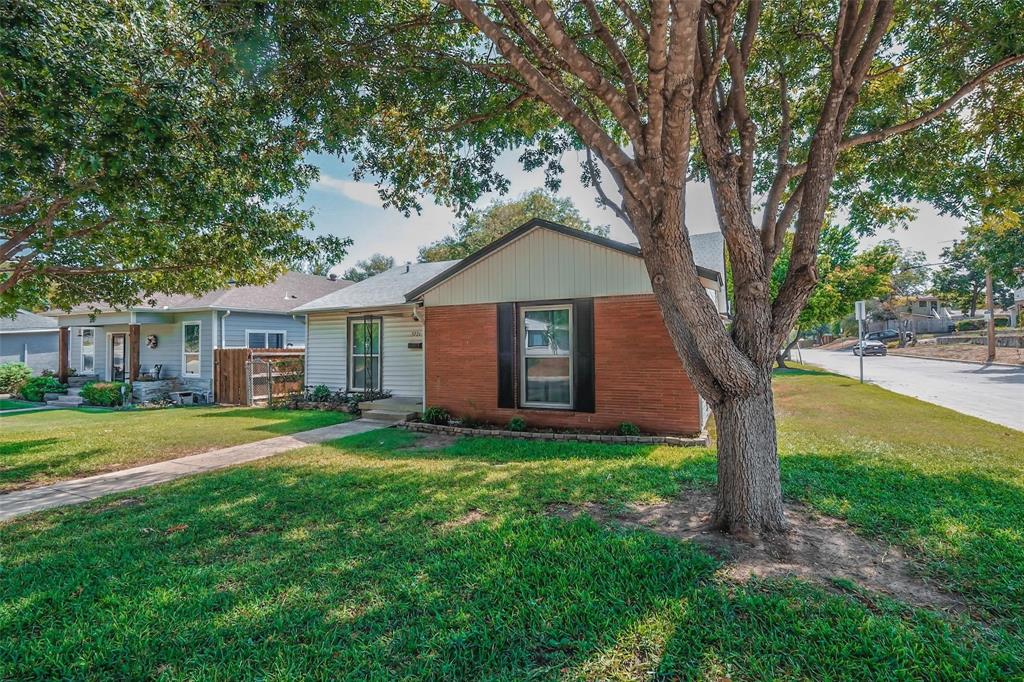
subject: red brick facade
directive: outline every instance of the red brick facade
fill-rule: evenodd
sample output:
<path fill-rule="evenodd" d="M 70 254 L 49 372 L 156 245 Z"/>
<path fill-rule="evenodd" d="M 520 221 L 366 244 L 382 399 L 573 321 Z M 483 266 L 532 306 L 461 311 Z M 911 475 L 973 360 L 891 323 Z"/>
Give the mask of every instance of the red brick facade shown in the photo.
<path fill-rule="evenodd" d="M 695 434 L 701 430 L 699 398 L 683 369 L 665 329 L 661 313 L 652 295 L 595 298 L 594 304 L 594 344 L 596 407 L 595 413 L 530 408 L 510 409 L 498 408 L 497 305 L 491 304 L 428 307 L 425 318 L 426 405 L 443 407 L 456 416 L 466 416 L 502 425 L 515 415 L 523 417 L 529 426 L 580 429 L 613 430 L 623 421 L 634 423 L 644 432 L 659 434 Z"/>

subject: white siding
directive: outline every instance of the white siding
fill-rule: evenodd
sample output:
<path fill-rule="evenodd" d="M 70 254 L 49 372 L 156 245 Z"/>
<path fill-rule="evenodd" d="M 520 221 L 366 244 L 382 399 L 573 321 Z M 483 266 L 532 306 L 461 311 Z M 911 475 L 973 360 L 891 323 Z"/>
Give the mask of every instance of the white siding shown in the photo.
<path fill-rule="evenodd" d="M 421 398 L 423 389 L 423 349 L 409 349 L 409 342 L 423 342 L 423 325 L 412 318 L 410 308 L 404 306 L 399 313 L 373 313 L 382 317 L 382 386 L 396 396 Z M 348 315 L 344 313 L 309 314 L 308 337 L 306 352 L 306 383 L 311 386 L 323 384 L 334 390 L 346 389 L 347 351 L 346 341 Z"/>
<path fill-rule="evenodd" d="M 455 305 L 646 294 L 653 293 L 645 262 L 640 258 L 620 251 L 546 229 L 536 229 L 462 271 L 425 294 L 424 301 L 425 306 Z M 723 270 L 720 234 L 699 234 L 693 236 L 695 248 L 699 244 L 698 263 L 719 272 Z M 715 290 L 708 290 L 721 312 L 726 310 L 725 288 L 715 285 Z M 705 286 L 714 284 L 701 279 Z"/>
<path fill-rule="evenodd" d="M 426 294 L 424 300 L 426 306 L 468 304 L 640 294 L 652 293 L 652 289 L 643 259 L 616 250 L 544 229 L 536 229 L 459 273 Z"/>

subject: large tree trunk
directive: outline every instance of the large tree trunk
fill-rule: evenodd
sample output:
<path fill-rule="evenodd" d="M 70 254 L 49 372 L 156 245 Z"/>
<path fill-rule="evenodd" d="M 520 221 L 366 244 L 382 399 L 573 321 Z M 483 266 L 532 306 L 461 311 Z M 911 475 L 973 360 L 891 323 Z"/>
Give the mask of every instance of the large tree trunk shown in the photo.
<path fill-rule="evenodd" d="M 712 406 L 717 431 L 718 493 L 714 519 L 714 527 L 742 537 L 749 537 L 783 532 L 786 528 L 782 502 L 779 461 L 777 451 L 776 426 L 769 371 L 756 390 L 750 394 L 738 397 L 730 397 Z"/>

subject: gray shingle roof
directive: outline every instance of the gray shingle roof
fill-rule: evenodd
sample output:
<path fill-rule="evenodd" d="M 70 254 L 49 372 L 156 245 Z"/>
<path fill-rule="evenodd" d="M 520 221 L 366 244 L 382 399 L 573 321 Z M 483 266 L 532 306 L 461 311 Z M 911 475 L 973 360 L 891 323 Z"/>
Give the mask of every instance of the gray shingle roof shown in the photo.
<path fill-rule="evenodd" d="M 51 329 L 56 330 L 58 326 L 57 320 L 22 310 L 18 310 L 14 318 L 0 317 L 0 332 L 12 332 L 45 329 Z"/>
<path fill-rule="evenodd" d="M 329 294 L 297 308 L 295 312 L 305 312 L 323 310 L 365 309 L 402 304 L 406 303 L 406 294 L 458 262 L 458 260 L 409 264 L 407 273 L 405 265 L 400 265 L 348 287 L 344 290 Z"/>
<path fill-rule="evenodd" d="M 353 284 L 346 280 L 331 280 L 326 277 L 288 271 L 271 284 L 263 286 L 230 287 L 213 291 L 201 296 L 181 295 L 157 295 L 153 297 L 154 305 L 146 303 L 133 307 L 132 310 L 191 310 L 207 308 L 289 313 L 304 304 L 326 295 L 337 292 Z M 101 303 L 75 306 L 70 313 L 89 313 L 98 308 L 102 311 L 112 310 L 108 305 Z"/>

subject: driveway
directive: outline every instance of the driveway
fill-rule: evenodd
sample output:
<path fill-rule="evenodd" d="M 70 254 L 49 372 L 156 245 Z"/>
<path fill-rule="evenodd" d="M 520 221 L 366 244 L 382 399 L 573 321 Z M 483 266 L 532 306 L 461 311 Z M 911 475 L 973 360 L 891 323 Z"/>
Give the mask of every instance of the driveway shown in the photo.
<path fill-rule="evenodd" d="M 907 395 L 1012 428 L 1024 431 L 1024 368 L 998 365 L 982 365 L 889 355 L 884 357 L 872 356 L 864 358 L 864 381 Z M 801 350 L 804 361 L 836 373 L 855 378 L 859 378 L 859 358 L 850 351 Z"/>

